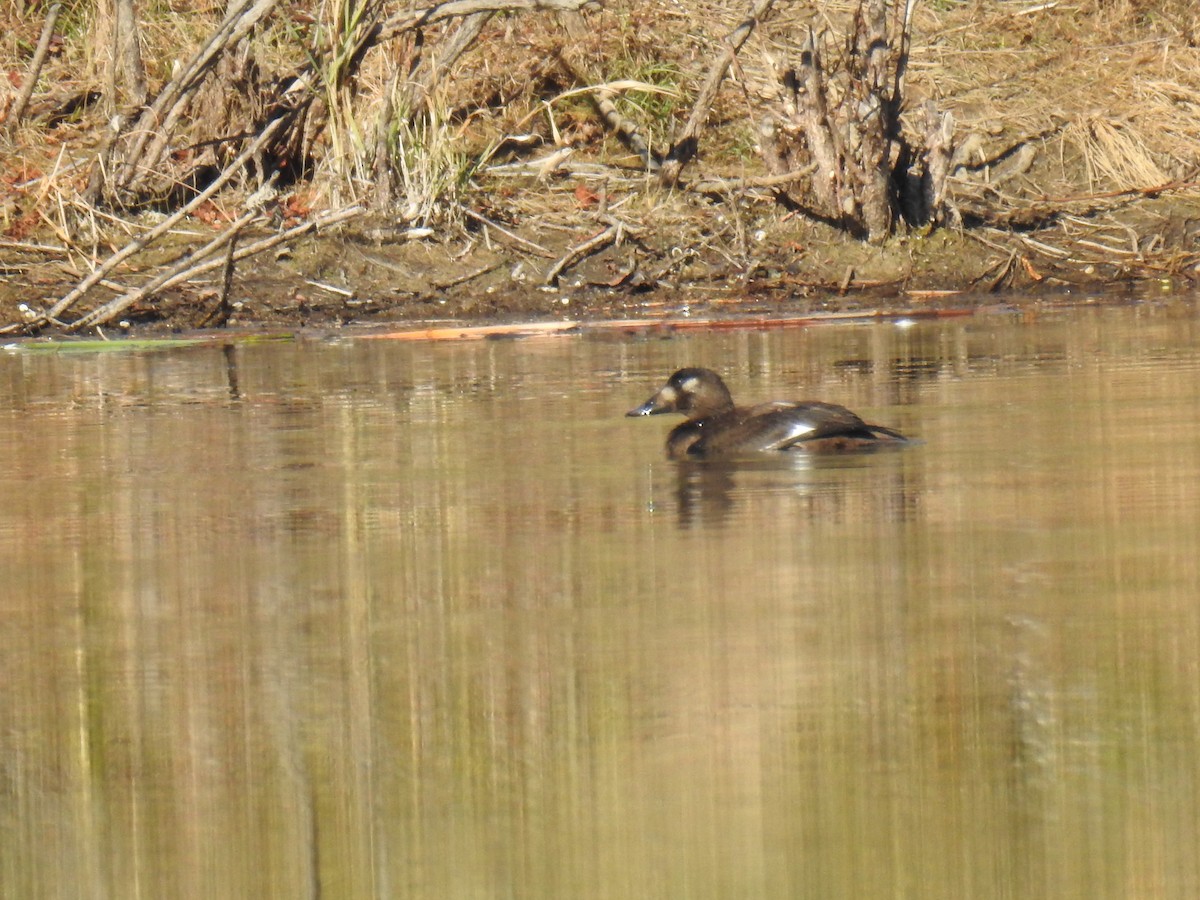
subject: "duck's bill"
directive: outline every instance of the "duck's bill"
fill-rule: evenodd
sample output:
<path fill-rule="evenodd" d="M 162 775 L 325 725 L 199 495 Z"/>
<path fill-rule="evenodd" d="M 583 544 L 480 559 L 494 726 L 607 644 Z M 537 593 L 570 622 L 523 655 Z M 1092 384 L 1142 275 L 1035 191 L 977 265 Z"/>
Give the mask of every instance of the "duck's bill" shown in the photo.
<path fill-rule="evenodd" d="M 641 405 L 629 411 L 625 415 L 628 417 L 646 416 L 664 411 L 656 405 L 656 398 L 652 398 Z"/>
<path fill-rule="evenodd" d="M 627 417 L 645 416 L 672 411 L 676 409 L 676 393 L 668 386 L 658 392 L 641 405 L 626 413 Z"/>

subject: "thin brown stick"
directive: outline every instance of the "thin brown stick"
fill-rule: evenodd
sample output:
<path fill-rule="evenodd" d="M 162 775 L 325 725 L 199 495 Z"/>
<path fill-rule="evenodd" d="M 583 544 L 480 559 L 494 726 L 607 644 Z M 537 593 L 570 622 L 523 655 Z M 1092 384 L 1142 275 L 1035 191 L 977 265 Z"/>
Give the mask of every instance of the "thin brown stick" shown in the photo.
<path fill-rule="evenodd" d="M 554 254 L 546 248 L 538 244 L 528 240 L 501 226 L 495 222 L 465 206 L 459 206 L 463 213 L 469 217 L 493 229 L 510 240 L 548 258 L 554 258 Z"/>
<path fill-rule="evenodd" d="M 564 270 L 584 258 L 611 244 L 620 244 L 624 234 L 624 227 L 622 223 L 618 222 L 598 234 L 574 247 L 549 269 L 544 279 L 546 285 L 556 285 L 559 277 Z"/>
<path fill-rule="evenodd" d="M 196 323 L 197 328 L 217 327 L 225 324 L 229 318 L 233 308 L 229 299 L 232 289 L 236 260 L 237 234 L 235 233 L 225 246 L 225 258 L 220 289 L 216 300 Z"/>
<path fill-rule="evenodd" d="M 71 251 L 68 247 L 38 244 L 16 241 L 0 240 L 0 249 L 5 249 L 23 252 L 60 256 L 69 256 Z"/>
<path fill-rule="evenodd" d="M 694 103 L 688 120 L 660 169 L 659 180 L 662 185 L 673 188 L 677 183 L 683 166 L 695 156 L 699 136 L 723 80 L 738 53 L 755 28 L 771 9 L 774 0 L 754 0 L 746 18 L 723 40 L 724 48 L 710 68 Z"/>
<path fill-rule="evenodd" d="M 67 330 L 75 331 L 109 322 L 135 302 L 152 293 L 166 290 L 178 284 L 226 265 L 224 257 L 212 259 L 214 253 L 235 237 L 257 213 L 246 214 L 199 251 L 178 263 L 146 285 L 130 291 L 69 325 Z M 232 254 L 235 263 L 314 230 L 337 224 L 361 214 L 365 208 L 355 205 L 320 216 L 280 233 L 245 246 Z M 197 263 L 197 257 L 203 257 L 204 261 Z"/>
<path fill-rule="evenodd" d="M 91 288 L 125 260 L 144 249 L 156 239 L 166 233 L 180 221 L 219 191 L 233 176 L 239 172 L 246 161 L 273 137 L 288 117 L 280 117 L 269 124 L 258 137 L 216 178 L 212 184 L 191 201 L 148 232 L 130 243 L 114 254 L 53 305 L 44 316 L 45 321 L 56 319 Z"/>
<path fill-rule="evenodd" d="M 438 290 L 445 290 L 465 283 L 487 274 L 501 267 L 504 262 L 496 262 L 486 264 L 476 269 L 443 281 L 435 280 L 430 280 L 430 286 Z"/>
<path fill-rule="evenodd" d="M 21 121 L 31 98 L 49 50 L 54 28 L 62 10 L 62 3 L 54 3 L 48 10 L 39 41 L 30 65 L 30 69 L 8 119 L 8 127 L 13 128 Z"/>
<path fill-rule="evenodd" d="M 273 9 L 278 0 L 245 0 L 230 10 L 206 43 L 158 94 L 151 106 L 144 111 L 133 129 L 137 137 L 125 160 L 116 182 L 118 186 L 129 187 L 138 172 L 151 170 L 160 158 L 191 95 L 199 86 L 203 76 L 217 61 L 226 48 L 236 43 Z M 148 152 L 145 147 L 153 139 L 151 148 Z"/>
<path fill-rule="evenodd" d="M 231 293 L 236 260 L 235 255 L 238 235 L 235 231 L 227 246 L 219 301 L 222 307 L 229 308 L 229 297 Z"/>
<path fill-rule="evenodd" d="M 461 17 L 484 12 L 505 12 L 523 10 L 578 10 L 596 2 L 596 0 L 449 0 L 447 2 L 424 8 L 397 13 L 382 23 L 374 37 L 376 42 L 385 40 L 405 31 L 430 25 L 448 18 Z"/>

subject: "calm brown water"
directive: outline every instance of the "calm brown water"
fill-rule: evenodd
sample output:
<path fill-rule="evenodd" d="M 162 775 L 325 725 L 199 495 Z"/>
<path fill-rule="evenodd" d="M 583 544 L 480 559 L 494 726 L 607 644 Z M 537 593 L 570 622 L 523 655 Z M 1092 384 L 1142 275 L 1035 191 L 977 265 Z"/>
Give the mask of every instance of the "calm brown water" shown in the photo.
<path fill-rule="evenodd" d="M 0 353 L 0 895 L 23 898 L 871 898 L 1198 897 L 1200 886 L 1200 314 L 1184 302 L 924 323 L 617 341 L 576 338 L 418 346 L 370 340 L 125 353 Z M 829 462 L 682 468 L 661 458 L 668 419 L 621 418 L 683 363 L 721 368 L 740 398 L 822 397 L 924 438 L 916 449 Z"/>

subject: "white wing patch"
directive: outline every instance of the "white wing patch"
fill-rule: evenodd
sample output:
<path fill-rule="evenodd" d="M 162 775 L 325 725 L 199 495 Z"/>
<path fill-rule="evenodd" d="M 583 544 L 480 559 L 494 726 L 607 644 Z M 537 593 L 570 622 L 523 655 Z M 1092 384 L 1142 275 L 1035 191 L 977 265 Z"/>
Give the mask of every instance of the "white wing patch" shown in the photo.
<path fill-rule="evenodd" d="M 817 427 L 812 422 L 801 420 L 789 420 L 785 428 L 781 429 L 776 440 L 771 441 L 775 447 L 786 447 L 815 431 Z"/>
<path fill-rule="evenodd" d="M 812 423 L 807 421 L 795 421 L 791 423 L 787 433 L 787 440 L 794 440 L 799 438 L 816 430 L 816 426 Z"/>

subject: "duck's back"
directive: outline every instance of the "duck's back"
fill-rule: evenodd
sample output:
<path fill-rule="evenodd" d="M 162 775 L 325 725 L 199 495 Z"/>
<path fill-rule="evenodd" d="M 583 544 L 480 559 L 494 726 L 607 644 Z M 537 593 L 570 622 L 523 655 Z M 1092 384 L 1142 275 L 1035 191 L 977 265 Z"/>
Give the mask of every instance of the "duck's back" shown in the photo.
<path fill-rule="evenodd" d="M 683 423 L 672 432 L 667 449 L 673 457 L 710 458 L 728 457 L 763 452 L 797 450 L 823 452 L 868 449 L 878 445 L 907 440 L 896 431 L 867 423 L 854 413 L 842 406 L 820 402 L 773 401 L 746 408 L 737 408 L 717 416 Z"/>

